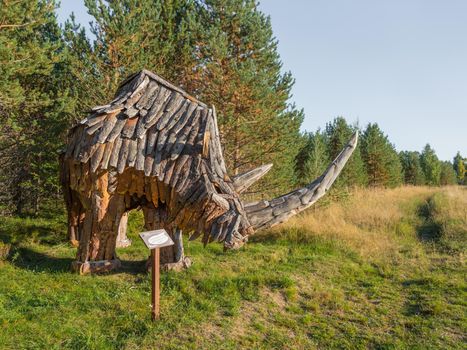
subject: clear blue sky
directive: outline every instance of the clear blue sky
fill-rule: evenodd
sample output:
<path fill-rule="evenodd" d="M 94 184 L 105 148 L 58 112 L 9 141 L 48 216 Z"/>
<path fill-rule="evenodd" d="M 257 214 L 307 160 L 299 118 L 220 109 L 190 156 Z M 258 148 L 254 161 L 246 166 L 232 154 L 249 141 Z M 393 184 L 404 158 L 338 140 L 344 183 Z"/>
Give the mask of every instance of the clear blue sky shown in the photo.
<path fill-rule="evenodd" d="M 296 80 L 292 100 L 300 108 L 305 110 L 304 130 L 315 131 L 337 116 L 344 116 L 349 121 L 365 125 L 369 122 L 377 122 L 388 135 L 398 150 L 421 150 L 428 141 L 442 160 L 451 160 L 457 151 L 467 155 L 467 0 L 263 0 L 260 5 L 261 10 L 271 16 L 274 32 L 279 42 L 279 51 L 283 62 L 284 70 L 291 71 Z M 91 20 L 81 0 L 63 0 L 58 15 L 62 23 L 73 10 L 79 22 L 86 24 Z"/>

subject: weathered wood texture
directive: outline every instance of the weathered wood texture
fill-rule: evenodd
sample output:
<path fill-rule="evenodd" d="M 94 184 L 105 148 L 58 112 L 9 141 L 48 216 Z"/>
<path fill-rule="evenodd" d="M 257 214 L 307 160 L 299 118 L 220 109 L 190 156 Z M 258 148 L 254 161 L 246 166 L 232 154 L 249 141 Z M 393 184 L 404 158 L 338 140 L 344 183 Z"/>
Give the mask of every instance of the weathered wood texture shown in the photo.
<path fill-rule="evenodd" d="M 128 216 L 128 212 L 126 212 L 122 217 L 119 224 L 118 229 L 116 245 L 116 247 L 121 248 L 127 247 L 131 245 L 131 240 L 128 238 L 127 233 Z"/>
<path fill-rule="evenodd" d="M 185 92 L 148 71 L 142 71 L 129 78 L 120 86 L 113 101 L 107 105 L 93 108 L 88 116 L 71 130 L 67 149 L 62 157 L 61 174 L 68 211 L 69 238 L 78 244 L 77 261 L 83 263 L 90 261 L 111 260 L 116 259 L 115 246 L 127 243 L 125 233 L 127 214 L 130 209 L 142 208 L 145 212 L 146 227 L 162 227 L 170 231 L 176 243 L 172 252 L 161 250 L 161 258 L 167 264 L 189 265 L 183 254 L 181 230 L 195 236 L 202 236 L 205 243 L 216 237 L 228 247 L 241 244 L 251 228 L 233 184 L 226 171 L 214 111 Z M 218 235 L 211 232 L 215 223 L 222 220 L 227 223 L 226 216 L 239 218 L 235 234 L 225 225 L 223 234 Z"/>
<path fill-rule="evenodd" d="M 214 241 L 223 242 L 226 249 L 239 248 L 254 230 L 269 227 L 308 207 L 324 194 L 336 178 L 355 147 L 357 135 L 320 178 L 308 186 L 272 200 L 244 205 L 238 196 L 269 170 L 272 165 L 266 165 L 237 176 L 231 180 L 226 170 L 217 123 L 216 111 L 153 73 L 144 70 L 131 76 L 121 84 L 114 99 L 109 104 L 93 108 L 85 119 L 71 129 L 66 150 L 61 156 L 61 180 L 68 212 L 68 228 L 70 240 L 79 247 L 74 268 L 82 273 L 104 271 L 118 266 L 115 245 L 125 243 L 127 213 L 136 207 L 144 211 L 146 229 L 163 228 L 167 230 L 176 244 L 166 249 L 161 248 L 161 260 L 166 269 L 177 269 L 189 266 L 192 262 L 183 255 L 182 230 L 190 235 L 190 240 L 200 237 L 204 244 Z"/>

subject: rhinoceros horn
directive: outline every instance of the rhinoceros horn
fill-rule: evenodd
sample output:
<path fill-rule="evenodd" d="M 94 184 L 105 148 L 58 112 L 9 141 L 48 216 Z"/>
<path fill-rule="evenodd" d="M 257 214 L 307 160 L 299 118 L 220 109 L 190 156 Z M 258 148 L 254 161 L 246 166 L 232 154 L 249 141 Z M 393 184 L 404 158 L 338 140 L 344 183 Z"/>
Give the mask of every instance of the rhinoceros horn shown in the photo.
<path fill-rule="evenodd" d="M 255 182 L 265 175 L 271 168 L 274 164 L 267 164 L 262 166 L 255 168 L 244 173 L 237 175 L 232 178 L 233 185 L 237 193 L 243 193 L 247 189 Z"/>
<path fill-rule="evenodd" d="M 254 229 L 257 230 L 268 228 L 285 221 L 292 216 L 308 208 L 321 198 L 332 185 L 357 146 L 358 136 L 358 132 L 355 132 L 348 143 L 322 175 L 306 186 L 276 198 L 269 201 L 263 200 L 256 202 L 244 204 L 244 207 L 250 222 Z"/>

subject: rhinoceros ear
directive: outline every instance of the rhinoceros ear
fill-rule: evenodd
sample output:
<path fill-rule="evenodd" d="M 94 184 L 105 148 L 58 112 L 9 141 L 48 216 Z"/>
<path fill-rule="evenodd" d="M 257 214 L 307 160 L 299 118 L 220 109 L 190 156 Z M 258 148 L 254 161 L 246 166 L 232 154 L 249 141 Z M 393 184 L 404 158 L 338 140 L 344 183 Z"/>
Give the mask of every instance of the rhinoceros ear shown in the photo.
<path fill-rule="evenodd" d="M 272 168 L 273 164 L 267 164 L 256 168 L 255 168 L 244 173 L 234 176 L 232 179 L 235 190 L 239 193 L 243 192 L 262 177 Z"/>

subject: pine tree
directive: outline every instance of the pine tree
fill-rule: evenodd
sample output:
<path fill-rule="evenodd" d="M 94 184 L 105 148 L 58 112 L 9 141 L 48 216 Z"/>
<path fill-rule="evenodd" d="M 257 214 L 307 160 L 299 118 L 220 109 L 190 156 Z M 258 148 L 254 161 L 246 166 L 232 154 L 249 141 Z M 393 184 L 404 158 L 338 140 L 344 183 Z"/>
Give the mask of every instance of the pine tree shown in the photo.
<path fill-rule="evenodd" d="M 363 161 L 361 155 L 361 144 L 360 141 L 352 156 L 347 163 L 343 171 L 337 179 L 334 187 L 338 188 L 344 186 L 350 187 L 359 186 L 365 186 L 368 181 Z M 329 158 L 334 159 L 348 142 L 351 136 L 356 129 L 357 128 L 349 126 L 343 117 L 338 117 L 326 125 L 325 133 L 327 141 Z"/>
<path fill-rule="evenodd" d="M 67 54 L 54 13 L 56 2 L 52 0 L 32 1 L 20 0 L 12 2 L 2 1 L 0 8 L 0 17 L 2 21 L 0 28 L 0 91 L 0 194 L 0 201 L 7 204 L 8 208 L 3 208 L 4 212 L 16 211 L 19 215 L 28 212 L 38 212 L 43 197 L 58 193 L 57 168 L 58 151 L 62 143 L 70 110 L 75 102 L 69 98 L 68 89 L 64 75 L 67 62 Z"/>
<path fill-rule="evenodd" d="M 402 183 L 402 168 L 396 151 L 393 145 L 389 142 L 388 137 L 384 134 L 376 123 L 373 124 L 369 123 L 362 135 L 361 140 L 362 159 L 363 159 L 367 173 L 369 185 L 374 187 L 383 186 L 394 187 Z"/>
<path fill-rule="evenodd" d="M 441 162 L 440 163 L 440 185 L 444 186 L 445 185 L 453 185 L 457 183 L 457 178 L 456 173 L 451 162 L 447 161 L 443 161 Z"/>
<path fill-rule="evenodd" d="M 440 185 L 441 164 L 435 152 L 428 143 L 424 148 L 420 156 L 420 163 L 423 170 L 427 185 L 436 186 Z"/>
<path fill-rule="evenodd" d="M 194 87 L 189 84 L 193 81 L 193 72 L 198 62 L 196 58 L 196 41 L 199 36 L 198 28 L 199 22 L 196 18 L 198 12 L 194 1 L 188 0 L 147 1 L 131 0 L 120 0 L 105 2 L 98 0 L 84 0 L 89 14 L 94 18 L 90 29 L 95 38 L 93 42 L 87 38 L 84 29 L 76 24 L 73 17 L 66 23 L 64 35 L 74 56 L 72 74 L 81 93 L 80 100 L 82 110 L 90 109 L 96 105 L 109 102 L 122 80 L 132 73 L 144 69 L 150 70 L 194 93 Z"/>
<path fill-rule="evenodd" d="M 253 0 L 204 0 L 202 22 L 205 29 L 205 36 L 200 45 L 200 56 L 201 62 L 197 71 L 202 99 L 217 106 L 223 146 L 228 168 L 235 174 L 264 163 L 274 163 L 274 167 L 258 188 L 272 192 L 280 192 L 289 187 L 294 175 L 294 159 L 298 151 L 299 128 L 303 118 L 302 112 L 288 104 L 294 80 L 290 73 L 281 74 L 281 64 L 276 41 L 273 36 L 270 18 L 266 16 L 258 9 L 257 2 Z"/>
<path fill-rule="evenodd" d="M 457 182 L 461 185 L 465 183 L 466 173 L 467 171 L 465 166 L 466 160 L 461 156 L 460 152 L 457 152 L 457 153 L 453 160 L 453 167 L 456 173 L 457 178 Z"/>
<path fill-rule="evenodd" d="M 401 151 L 399 155 L 400 161 L 402 166 L 402 170 L 404 178 L 404 183 L 416 186 L 425 185 L 425 180 L 423 171 L 421 167 L 420 160 L 420 153 L 415 151 L 416 152 L 408 151 Z"/>
<path fill-rule="evenodd" d="M 329 157 L 327 153 L 327 148 L 325 135 L 318 129 L 315 133 L 306 133 L 303 135 L 304 139 L 303 145 L 296 157 L 295 162 L 295 170 L 298 186 L 302 186 L 312 181 L 322 174 L 326 169 L 329 163 Z"/>

